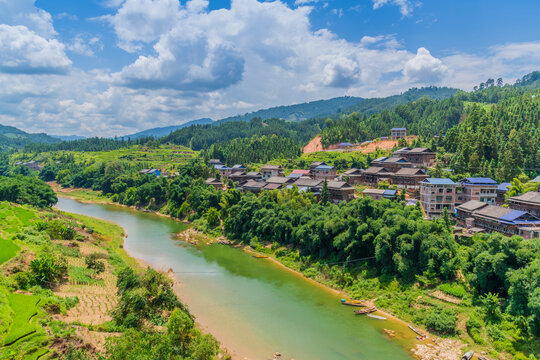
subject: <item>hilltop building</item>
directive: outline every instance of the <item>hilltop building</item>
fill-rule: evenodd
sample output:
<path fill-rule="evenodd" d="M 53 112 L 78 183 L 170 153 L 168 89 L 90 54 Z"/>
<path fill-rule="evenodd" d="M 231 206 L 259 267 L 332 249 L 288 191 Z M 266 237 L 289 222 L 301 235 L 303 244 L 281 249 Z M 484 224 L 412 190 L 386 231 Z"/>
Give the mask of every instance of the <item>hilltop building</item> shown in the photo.
<path fill-rule="evenodd" d="M 392 128 L 391 131 L 391 139 L 395 139 L 406 138 L 407 134 L 406 136 L 407 129 L 405 128 Z"/>
<path fill-rule="evenodd" d="M 497 195 L 496 191 L 497 191 L 498 186 L 497 182 L 490 178 L 471 177 L 460 180 L 463 189 L 464 201 L 476 200 L 487 203 L 494 203 Z"/>
<path fill-rule="evenodd" d="M 433 218 L 440 217 L 445 207 L 449 213 L 453 213 L 456 203 L 463 203 L 463 196 L 460 184 L 456 183 L 450 179 L 442 178 L 427 178 L 420 182 L 420 201 L 428 218 Z"/>
<path fill-rule="evenodd" d="M 265 180 L 275 176 L 284 176 L 284 172 L 281 166 L 273 165 L 265 165 L 261 168 L 262 178 L 264 180 Z"/>

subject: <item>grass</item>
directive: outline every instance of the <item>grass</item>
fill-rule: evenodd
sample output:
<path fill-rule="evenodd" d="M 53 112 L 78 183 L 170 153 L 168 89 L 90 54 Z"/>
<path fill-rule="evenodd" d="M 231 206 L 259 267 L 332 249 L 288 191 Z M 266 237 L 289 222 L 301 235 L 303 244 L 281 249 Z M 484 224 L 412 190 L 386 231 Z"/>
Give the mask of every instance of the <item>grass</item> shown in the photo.
<path fill-rule="evenodd" d="M 37 331 L 38 327 L 31 319 L 38 313 L 37 304 L 39 300 L 39 297 L 29 295 L 12 293 L 8 295 L 10 306 L 14 313 L 12 324 L 8 333 L 4 340 L 4 345 L 10 344 L 20 338 L 33 332 Z"/>
<path fill-rule="evenodd" d="M 16 255 L 20 248 L 10 240 L 1 240 L 0 238 L 0 265 L 9 260 Z"/>
<path fill-rule="evenodd" d="M 104 281 L 101 279 L 97 279 L 93 277 L 95 275 L 95 271 L 84 267 L 74 266 L 68 266 L 68 273 L 73 285 L 105 285 Z"/>

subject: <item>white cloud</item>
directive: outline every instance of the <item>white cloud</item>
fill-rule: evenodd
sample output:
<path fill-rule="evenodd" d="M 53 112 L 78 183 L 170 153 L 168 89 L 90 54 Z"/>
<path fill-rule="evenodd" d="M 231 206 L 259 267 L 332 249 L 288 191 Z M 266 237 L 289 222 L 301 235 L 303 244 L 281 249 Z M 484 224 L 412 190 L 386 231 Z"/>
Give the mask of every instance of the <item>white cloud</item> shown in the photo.
<path fill-rule="evenodd" d="M 38 73 L 65 73 L 71 65 L 71 61 L 67 57 L 64 52 L 64 45 L 54 39 L 48 40 L 38 35 L 24 26 L 13 26 L 0 24 L 0 71 L 8 73 L 33 74 Z"/>
<path fill-rule="evenodd" d="M 100 50 L 104 49 L 99 37 L 91 37 L 81 34 L 77 34 L 72 42 L 67 45 L 67 49 L 80 55 L 95 56 L 94 49 Z"/>
<path fill-rule="evenodd" d="M 378 9 L 386 5 L 390 5 L 399 6 L 400 12 L 403 16 L 410 16 L 415 7 L 421 6 L 421 3 L 410 0 L 372 0 L 373 4 L 373 9 Z"/>
<path fill-rule="evenodd" d="M 427 49 L 422 47 L 417 50 L 417 55 L 406 62 L 403 71 L 404 76 L 410 81 L 412 82 L 436 84 L 443 78 L 448 69 L 448 68 L 441 60 L 434 57 L 431 54 Z"/>
<path fill-rule="evenodd" d="M 54 36 L 56 32 L 53 27 L 51 15 L 45 11 L 34 6 L 35 0 L 0 0 L 0 24 L 15 25 L 21 25 L 26 27 L 40 36 L 47 38 Z"/>

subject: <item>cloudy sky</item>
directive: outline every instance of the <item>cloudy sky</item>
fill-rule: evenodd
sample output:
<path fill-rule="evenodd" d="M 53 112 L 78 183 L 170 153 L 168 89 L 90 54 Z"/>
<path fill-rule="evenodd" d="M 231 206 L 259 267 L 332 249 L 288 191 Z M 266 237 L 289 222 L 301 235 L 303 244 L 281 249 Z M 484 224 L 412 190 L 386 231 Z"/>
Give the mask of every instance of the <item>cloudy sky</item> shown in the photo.
<path fill-rule="evenodd" d="M 203 117 L 220 118 L 268 107 L 347 95 L 366 97 L 385 96 L 402 92 L 409 88 L 430 85 L 450 86 L 467 90 L 490 77 L 512 82 L 526 73 L 540 68 L 540 28 L 538 24 L 540 1 L 474 0 L 285 0 L 278 1 L 229 0 L 0 0 L 0 124 L 16 126 L 26 131 L 65 135 L 70 134 L 108 136 L 121 135 L 152 127 L 177 124 Z"/>

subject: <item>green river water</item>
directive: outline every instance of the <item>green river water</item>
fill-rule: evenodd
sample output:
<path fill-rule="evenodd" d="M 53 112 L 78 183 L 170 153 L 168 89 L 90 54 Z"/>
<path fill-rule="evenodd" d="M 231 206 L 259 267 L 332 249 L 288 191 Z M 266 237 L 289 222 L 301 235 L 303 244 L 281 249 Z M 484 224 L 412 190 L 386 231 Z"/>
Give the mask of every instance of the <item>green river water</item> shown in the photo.
<path fill-rule="evenodd" d="M 143 260 L 159 270 L 173 269 L 178 283 L 176 287 L 182 301 L 187 304 L 201 326 L 216 337 L 231 353 L 234 359 L 269 359 L 277 351 L 283 355 L 282 359 L 311 360 L 359 360 L 370 359 L 399 360 L 412 358 L 405 349 L 412 347 L 414 338 L 406 327 L 399 322 L 378 320 L 353 314 L 353 308 L 339 305 L 339 296 L 266 259 L 257 259 L 240 250 L 217 244 L 198 248 L 175 240 L 172 235 L 187 228 L 185 224 L 152 214 L 112 205 L 86 204 L 60 197 L 56 208 L 63 211 L 81 214 L 111 221 L 123 227 L 127 235 L 123 246 L 132 256 Z M 381 333 L 383 328 L 396 330 L 396 339 L 390 340 Z"/>

